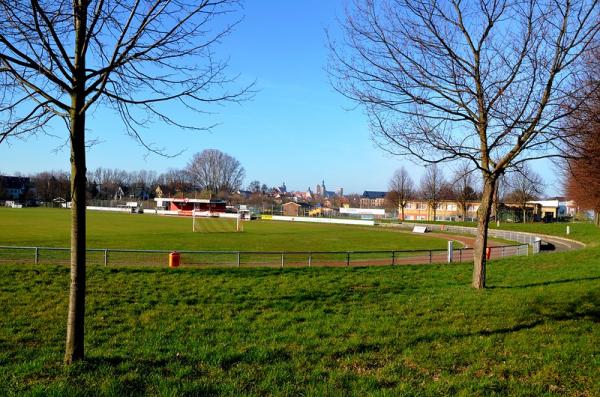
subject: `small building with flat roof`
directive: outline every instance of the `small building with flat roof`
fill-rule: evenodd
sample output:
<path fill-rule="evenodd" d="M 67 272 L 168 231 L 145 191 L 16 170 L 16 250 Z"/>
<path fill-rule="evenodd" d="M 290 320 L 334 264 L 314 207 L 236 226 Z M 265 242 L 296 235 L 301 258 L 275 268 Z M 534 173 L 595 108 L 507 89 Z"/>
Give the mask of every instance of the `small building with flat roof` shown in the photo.
<path fill-rule="evenodd" d="M 224 200 L 216 199 L 199 199 L 177 198 L 154 198 L 158 208 L 159 207 L 171 211 L 177 211 L 181 215 L 192 215 L 192 211 L 197 211 L 211 213 L 222 213 L 226 212 L 226 203 Z"/>

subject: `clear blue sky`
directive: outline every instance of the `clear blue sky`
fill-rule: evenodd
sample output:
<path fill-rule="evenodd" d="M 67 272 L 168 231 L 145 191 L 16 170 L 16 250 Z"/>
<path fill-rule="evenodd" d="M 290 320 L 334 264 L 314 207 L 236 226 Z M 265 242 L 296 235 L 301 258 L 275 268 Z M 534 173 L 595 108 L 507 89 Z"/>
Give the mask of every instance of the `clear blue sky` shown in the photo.
<path fill-rule="evenodd" d="M 344 187 L 345 192 L 360 192 L 367 190 L 384 190 L 393 171 L 402 165 L 412 170 L 416 183 L 423 170 L 406 160 L 390 157 L 375 147 L 371 140 L 364 115 L 359 109 L 346 110 L 353 106 L 332 89 L 325 70 L 328 54 L 324 29 L 329 28 L 335 34 L 338 28 L 336 18 L 343 15 L 343 1 L 304 0 L 300 1 L 247 1 L 241 13 L 245 16 L 243 21 L 219 49 L 222 55 L 230 58 L 230 73 L 241 73 L 240 83 L 256 80 L 258 92 L 252 101 L 241 104 L 230 104 L 213 109 L 217 114 L 203 116 L 189 113 L 182 109 L 172 109 L 180 120 L 200 126 L 221 123 L 211 132 L 190 132 L 156 123 L 143 132 L 146 140 L 172 153 L 185 150 L 180 156 L 171 159 L 149 154 L 127 135 L 121 125 L 110 112 L 100 109 L 88 119 L 88 136 L 102 141 L 88 150 L 88 170 L 100 167 L 132 170 L 149 169 L 161 172 L 167 169 L 184 167 L 194 153 L 209 148 L 218 149 L 236 157 L 246 169 L 245 185 L 256 178 L 271 187 L 285 181 L 289 189 L 303 190 L 325 179 L 328 190 Z M 69 170 L 69 147 L 62 147 L 67 136 L 62 126 L 58 124 L 53 132 L 61 137 L 38 136 L 22 141 L 13 140 L 0 145 L 0 173 L 7 174 L 18 172 L 27 174 L 44 170 Z M 549 167 L 535 167 L 545 176 L 548 181 L 552 171 Z M 549 184 L 548 192 L 556 190 Z"/>

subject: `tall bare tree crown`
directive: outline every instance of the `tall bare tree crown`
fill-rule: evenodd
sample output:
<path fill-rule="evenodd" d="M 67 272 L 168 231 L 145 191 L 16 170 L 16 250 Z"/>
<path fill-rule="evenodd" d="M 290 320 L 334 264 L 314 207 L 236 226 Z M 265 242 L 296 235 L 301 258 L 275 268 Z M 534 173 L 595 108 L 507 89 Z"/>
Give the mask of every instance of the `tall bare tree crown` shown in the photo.
<path fill-rule="evenodd" d="M 232 156 L 215 149 L 207 149 L 199 153 L 195 154 L 187 166 L 186 170 L 195 187 L 200 190 L 209 191 L 214 194 L 223 193 L 229 194 L 241 188 L 245 174 L 245 171 L 240 162 Z"/>
<path fill-rule="evenodd" d="M 557 138 L 561 138 L 560 121 L 570 113 L 564 106 L 566 99 L 583 102 L 589 93 L 589 87 L 581 83 L 581 54 L 589 49 L 600 28 L 598 1 L 491 0 L 463 1 L 355 0 L 343 24 L 344 32 L 343 45 L 332 40 L 330 69 L 335 87 L 343 94 L 363 105 L 369 117 L 372 133 L 381 147 L 394 154 L 408 155 L 428 163 L 465 158 L 484 173 L 498 175 L 505 169 L 533 158 L 564 155 L 557 149 Z"/>
<path fill-rule="evenodd" d="M 227 62 L 219 61 L 214 53 L 214 46 L 230 32 L 235 24 L 222 22 L 221 17 L 234 11 L 237 0 L 205 0 L 197 1 L 175 0 L 96 0 L 60 1 L 42 0 L 20 1 L 0 0 L 0 108 L 5 116 L 0 119 L 0 142 L 12 135 L 22 135 L 41 131 L 48 127 L 48 121 L 55 118 L 70 119 L 71 98 L 79 87 L 83 89 L 84 101 L 80 112 L 86 112 L 100 105 L 112 108 L 122 119 L 126 132 L 152 151 L 160 152 L 160 148 L 147 144 L 142 137 L 141 131 L 152 119 L 183 128 L 198 130 L 212 127 L 188 122 L 182 123 L 172 117 L 165 107 L 166 102 L 177 102 L 191 111 L 199 111 L 210 102 L 236 101 L 247 97 L 248 89 L 226 89 L 226 85 L 234 80 L 225 73 Z M 76 37 L 78 25 L 84 25 L 81 32 L 82 45 L 76 50 Z M 85 71 L 77 71 L 76 58 L 85 59 Z"/>

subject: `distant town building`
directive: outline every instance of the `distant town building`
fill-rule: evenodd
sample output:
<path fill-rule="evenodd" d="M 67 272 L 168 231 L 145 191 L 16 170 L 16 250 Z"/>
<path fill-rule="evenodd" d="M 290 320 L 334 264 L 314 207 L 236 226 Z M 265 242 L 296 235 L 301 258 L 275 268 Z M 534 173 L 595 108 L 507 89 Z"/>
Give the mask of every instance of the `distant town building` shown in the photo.
<path fill-rule="evenodd" d="M 113 197 L 114 200 L 122 200 L 124 195 L 125 195 L 124 190 L 122 186 L 118 186 Z"/>
<path fill-rule="evenodd" d="M 285 195 L 287 192 L 287 187 L 284 181 L 281 186 L 277 187 L 276 186 L 276 190 L 282 195 Z"/>
<path fill-rule="evenodd" d="M 464 214 L 460 204 L 455 201 L 449 200 L 443 200 L 439 202 L 435 211 L 426 200 L 414 200 L 408 202 L 404 210 L 405 217 L 404 220 L 411 221 L 411 220 L 422 221 L 460 221 L 468 219 L 473 219 L 477 217 L 477 211 L 480 205 L 480 202 L 470 202 L 466 203 L 466 214 Z M 401 210 L 399 207 L 399 214 L 401 214 Z"/>
<path fill-rule="evenodd" d="M 314 196 L 312 192 L 310 187 L 309 186 L 305 195 L 305 197 L 309 200 L 311 200 L 313 197 Z"/>
<path fill-rule="evenodd" d="M 295 192 L 291 193 L 292 199 L 294 202 L 311 201 L 313 198 L 313 194 L 310 188 L 311 187 L 309 187 L 306 192 L 300 191 Z"/>
<path fill-rule="evenodd" d="M 333 191 L 328 191 L 323 180 L 321 184 L 316 185 L 316 189 L 315 196 L 318 197 L 327 199 L 328 198 L 333 198 L 337 196 L 342 196 L 343 194 L 343 190 L 342 188 L 338 189 L 339 190 L 335 192 Z"/>
<path fill-rule="evenodd" d="M 21 200 L 29 188 L 30 184 L 30 180 L 28 177 L 8 176 L 0 176 L 0 199 L 17 200 Z"/>
<path fill-rule="evenodd" d="M 499 210 L 498 219 L 511 222 L 519 222 L 523 221 L 523 216 L 527 216 L 527 220 L 546 221 L 555 221 L 576 216 L 577 206 L 575 202 L 567 200 L 563 198 L 555 198 L 547 200 L 533 200 L 526 203 L 524 209 L 521 204 L 513 203 L 503 203 L 499 204 Z M 413 200 L 408 202 L 404 209 L 405 221 L 454 221 L 473 220 L 477 218 L 477 212 L 480 206 L 480 201 L 471 201 L 466 203 L 465 209 L 462 208 L 461 204 L 453 200 L 443 200 L 439 202 L 435 212 L 426 200 Z M 401 207 L 398 212 L 401 217 Z"/>
<path fill-rule="evenodd" d="M 566 200 L 563 196 L 550 199 L 542 200 L 533 200 L 528 202 L 528 205 L 534 206 L 534 215 L 542 220 L 552 221 L 575 216 L 577 211 L 577 206 L 575 202 L 571 200 Z"/>
<path fill-rule="evenodd" d="M 388 192 L 378 191 L 364 191 L 364 192 L 360 199 L 360 208 L 380 208 L 384 207 L 385 203 L 385 197 Z"/>
<path fill-rule="evenodd" d="M 253 193 L 251 191 L 247 190 L 237 190 L 234 194 L 238 195 L 239 196 L 244 199 L 248 199 L 251 197 Z"/>
<path fill-rule="evenodd" d="M 311 205 L 307 203 L 303 202 L 289 202 L 282 205 L 282 211 L 284 216 L 290 216 L 295 217 L 302 216 L 306 216 L 311 209 Z"/>

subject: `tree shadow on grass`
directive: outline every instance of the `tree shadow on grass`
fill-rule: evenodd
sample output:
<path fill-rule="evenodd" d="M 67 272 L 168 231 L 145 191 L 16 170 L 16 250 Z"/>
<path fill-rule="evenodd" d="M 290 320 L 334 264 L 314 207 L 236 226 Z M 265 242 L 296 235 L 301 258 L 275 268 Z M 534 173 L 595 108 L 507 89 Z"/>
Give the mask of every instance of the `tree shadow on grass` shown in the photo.
<path fill-rule="evenodd" d="M 108 393 L 115 395 L 140 395 L 153 394 L 152 390 L 156 387 L 156 379 L 160 379 L 163 385 L 176 391 L 175 395 L 218 395 L 218 388 L 202 381 L 206 375 L 198 364 L 202 363 L 200 359 L 195 359 L 184 354 L 178 355 L 169 358 L 156 358 L 129 357 L 118 355 L 89 355 L 83 360 L 67 368 L 69 383 L 80 386 L 86 395 L 90 392 L 97 394 L 98 390 L 88 390 L 98 385 L 87 385 L 88 389 L 86 392 L 85 379 L 91 374 L 99 374 L 106 379 L 112 379 L 113 383 Z M 176 367 L 190 367 L 186 375 L 182 378 L 174 372 Z"/>
<path fill-rule="evenodd" d="M 505 285 L 489 286 L 488 289 L 514 289 L 535 287 L 569 283 L 575 282 L 588 281 L 600 280 L 600 276 L 598 277 L 592 277 L 572 278 L 557 280 L 548 281 L 536 283 L 532 283 L 517 285 Z"/>
<path fill-rule="evenodd" d="M 596 323 L 600 323 L 600 289 L 595 289 L 570 302 L 562 302 L 558 301 L 550 302 L 541 301 L 529 306 L 526 311 L 530 313 L 531 320 L 518 323 L 513 326 L 489 329 L 481 329 L 470 332 L 462 332 L 443 334 L 438 333 L 419 336 L 413 339 L 410 344 L 415 345 L 421 343 L 428 343 L 475 337 L 484 337 L 498 335 L 506 335 L 522 331 L 530 330 L 541 325 L 567 321 L 588 320 Z"/>

